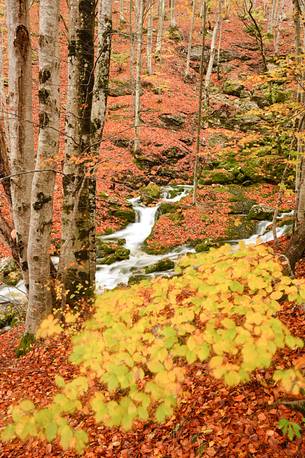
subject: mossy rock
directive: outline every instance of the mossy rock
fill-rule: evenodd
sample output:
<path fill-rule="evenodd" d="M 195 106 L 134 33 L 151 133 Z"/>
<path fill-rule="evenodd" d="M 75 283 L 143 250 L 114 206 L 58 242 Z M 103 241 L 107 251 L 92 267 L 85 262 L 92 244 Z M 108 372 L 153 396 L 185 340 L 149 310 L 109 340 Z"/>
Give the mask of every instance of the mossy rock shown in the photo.
<path fill-rule="evenodd" d="M 161 152 L 162 158 L 163 156 L 163 160 L 162 162 L 166 161 L 168 163 L 175 163 L 188 155 L 188 151 L 177 146 L 173 146 L 171 147 L 166 149 Z"/>
<path fill-rule="evenodd" d="M 116 249 L 114 253 L 110 254 L 109 255 L 102 258 L 98 258 L 98 264 L 104 264 L 109 265 L 119 261 L 123 261 L 124 260 L 129 259 L 130 251 L 130 250 L 124 247 L 119 247 L 121 248 Z"/>
<path fill-rule="evenodd" d="M 210 134 L 208 140 L 208 146 L 211 148 L 218 146 L 222 147 L 222 148 L 227 146 L 229 142 L 229 138 L 225 135 L 223 133 L 215 132 L 217 133 Z"/>
<path fill-rule="evenodd" d="M 145 275 L 141 274 L 136 274 L 138 275 L 133 275 L 129 278 L 128 285 L 129 286 L 139 283 L 147 278 Z"/>
<path fill-rule="evenodd" d="M 246 239 L 250 237 L 255 233 L 256 227 L 256 222 L 250 220 L 245 217 L 241 217 L 243 218 L 231 218 L 231 219 L 226 231 L 227 240 L 239 240 Z"/>
<path fill-rule="evenodd" d="M 177 212 L 178 208 L 179 208 L 177 204 L 166 202 L 162 202 L 158 209 L 157 214 L 158 218 L 159 217 L 165 214 L 172 214 Z"/>
<path fill-rule="evenodd" d="M 17 319 L 16 314 L 13 309 L 13 308 L 9 306 L 5 306 L 0 308 L 0 329 L 5 327 L 7 326 L 11 326 L 15 323 Z"/>
<path fill-rule="evenodd" d="M 159 116 L 159 118 L 166 128 L 176 130 L 180 129 L 184 126 L 185 122 L 185 116 L 165 113 L 164 113 Z"/>
<path fill-rule="evenodd" d="M 109 96 L 116 97 L 124 96 L 133 94 L 132 93 L 132 89 L 131 84 L 129 80 L 125 81 L 123 81 L 114 79 L 110 81 L 109 90 Z"/>
<path fill-rule="evenodd" d="M 157 201 L 161 196 L 161 187 L 154 183 L 149 183 L 149 184 L 141 189 L 141 199 L 144 204 L 151 204 Z"/>
<path fill-rule="evenodd" d="M 236 215 L 247 215 L 254 204 L 255 206 L 256 202 L 253 200 L 244 198 L 246 199 L 244 200 L 236 201 L 233 203 L 232 204 L 230 209 L 229 214 Z"/>
<path fill-rule="evenodd" d="M 219 244 L 214 240 L 210 238 L 208 238 L 201 241 L 195 245 L 195 249 L 197 253 L 202 252 L 208 251 L 210 248 L 219 246 Z"/>
<path fill-rule="evenodd" d="M 218 169 L 211 171 L 204 171 L 202 176 L 200 178 L 199 183 L 204 185 L 213 184 L 230 184 L 235 182 L 236 178 L 233 172 L 227 170 L 221 169 L 217 170 Z"/>
<path fill-rule="evenodd" d="M 129 258 L 130 250 L 124 247 L 125 239 L 114 241 L 104 241 L 98 238 L 97 243 L 97 260 L 98 264 L 106 264 L 108 265 L 118 261 L 121 261 Z"/>
<path fill-rule="evenodd" d="M 162 255 L 167 253 L 171 251 L 174 247 L 165 247 L 160 245 L 154 244 L 152 244 L 148 245 L 147 243 L 148 239 L 147 238 L 142 247 L 142 248 L 145 253 L 152 255 Z M 150 237 L 154 237 L 152 233 Z"/>
<path fill-rule="evenodd" d="M 242 97 L 241 96 L 245 88 L 243 84 L 240 81 L 236 80 L 228 80 L 224 82 L 223 87 L 223 93 L 229 95 L 238 97 Z"/>
<path fill-rule="evenodd" d="M 18 266 L 15 261 L 12 257 L 7 257 L 9 258 L 5 258 L 0 261 L 0 282 L 6 284 L 6 285 L 15 286 L 21 280 L 22 276 L 21 272 Z"/>
<path fill-rule="evenodd" d="M 182 190 L 181 187 L 172 187 L 168 192 L 168 193 L 167 197 L 171 199 L 175 198 L 176 197 L 180 194 L 181 194 Z M 177 205 L 175 203 L 171 203 L 170 205 L 175 205 L 173 206 Z"/>
<path fill-rule="evenodd" d="M 132 223 L 134 223 L 136 219 L 135 212 L 131 209 L 120 209 L 116 210 L 110 210 L 109 214 L 121 220 L 122 220 L 123 224 L 126 225 Z"/>
<path fill-rule="evenodd" d="M 175 264 L 173 261 L 167 258 L 168 259 L 165 259 L 161 260 L 154 264 L 145 268 L 145 272 L 146 274 L 150 274 L 156 272 L 162 272 L 166 271 L 171 270 L 174 268 Z"/>
<path fill-rule="evenodd" d="M 168 30 L 168 38 L 173 41 L 178 42 L 183 41 L 184 37 L 182 32 L 181 32 L 177 26 L 170 26 Z"/>
<path fill-rule="evenodd" d="M 273 217 L 274 212 L 274 208 L 271 207 L 266 205 L 259 204 L 257 205 L 253 205 L 250 210 L 248 214 L 248 219 L 251 220 L 256 220 L 260 221 L 267 220 L 271 220 Z"/>

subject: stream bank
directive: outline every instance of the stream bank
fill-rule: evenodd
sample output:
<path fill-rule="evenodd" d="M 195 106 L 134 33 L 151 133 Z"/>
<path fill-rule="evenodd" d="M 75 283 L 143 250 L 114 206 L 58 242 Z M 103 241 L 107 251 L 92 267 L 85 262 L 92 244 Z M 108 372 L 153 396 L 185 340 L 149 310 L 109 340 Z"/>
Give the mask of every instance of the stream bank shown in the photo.
<path fill-rule="evenodd" d="M 152 233 L 157 222 L 162 216 L 162 208 L 166 208 L 167 212 L 174 208 L 184 199 L 189 199 L 193 188 L 189 185 L 178 185 L 162 187 L 160 198 L 156 202 L 145 205 L 139 196 L 128 200 L 135 214 L 135 220 L 119 231 L 104 235 L 98 237 L 98 244 L 109 246 L 116 243 L 122 255 L 121 259 L 111 261 L 111 254 L 97 261 L 96 282 L 98 293 L 123 285 L 137 282 L 145 278 L 151 278 L 158 275 L 167 276 L 174 275 L 175 262 L 185 254 L 208 250 L 210 246 L 228 243 L 236 245 L 242 238 L 235 238 L 219 240 L 212 240 L 203 238 L 196 244 L 185 244 L 168 249 L 165 253 L 154 254 L 147 252 L 146 242 Z M 22 280 L 15 285 L 4 285 L 0 287 L 0 328 L 7 330 L 12 323 L 17 310 L 19 315 L 26 306 L 26 293 Z M 256 221 L 251 222 L 252 234 L 242 239 L 246 244 L 265 243 L 273 240 L 272 225 L 270 221 L 258 217 Z M 283 221 L 276 230 L 278 238 L 286 233 L 290 226 L 284 222 L 288 213 L 281 213 L 278 219 Z M 246 215 L 236 214 L 237 220 L 239 225 L 246 221 Z M 242 222 L 237 219 L 243 217 Z"/>

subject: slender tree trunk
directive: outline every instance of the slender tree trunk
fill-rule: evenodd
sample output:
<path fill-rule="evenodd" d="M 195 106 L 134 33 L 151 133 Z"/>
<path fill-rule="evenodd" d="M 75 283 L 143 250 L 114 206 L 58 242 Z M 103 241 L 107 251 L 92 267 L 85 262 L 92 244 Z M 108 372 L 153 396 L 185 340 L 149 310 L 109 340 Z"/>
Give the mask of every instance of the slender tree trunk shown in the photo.
<path fill-rule="evenodd" d="M 197 128 L 196 143 L 195 158 L 193 178 L 193 197 L 192 202 L 195 206 L 197 202 L 198 176 L 199 163 L 200 143 L 201 139 L 202 109 L 202 104 L 204 84 L 204 64 L 205 44 L 206 28 L 207 8 L 207 4 L 206 0 L 203 0 L 203 16 L 202 39 L 202 47 L 200 67 L 200 82 L 198 102 L 198 113 Z"/>
<path fill-rule="evenodd" d="M 176 28 L 176 24 L 175 11 L 175 0 L 170 0 L 170 27 L 172 28 Z"/>
<path fill-rule="evenodd" d="M 218 10 L 216 22 L 213 30 L 210 48 L 210 56 L 206 74 L 205 79 L 204 91 L 205 93 L 205 105 L 208 106 L 209 102 L 209 89 L 211 78 L 214 63 L 216 51 L 216 43 L 218 32 L 220 27 L 221 19 L 222 4 L 222 0 L 219 0 L 218 6 Z"/>
<path fill-rule="evenodd" d="M 142 58 L 142 48 L 143 26 L 144 5 L 143 0 L 137 0 L 136 3 L 136 67 L 134 101 L 134 132 L 135 136 L 134 141 L 134 152 L 135 154 L 139 151 L 140 147 L 140 127 L 141 121 L 140 117 L 141 107 L 141 80 Z"/>
<path fill-rule="evenodd" d="M 147 26 L 147 46 L 146 50 L 147 56 L 147 72 L 150 76 L 151 75 L 153 74 L 152 61 L 152 55 L 153 35 L 153 3 L 151 3 L 151 4 L 148 11 Z"/>
<path fill-rule="evenodd" d="M 133 13 L 132 15 L 133 9 L 133 0 L 130 0 L 129 9 L 129 23 L 130 43 L 130 82 L 132 89 L 134 86 L 134 78 L 135 80 L 134 73 L 135 58 L 134 54 L 135 54 L 134 46 L 133 17 Z"/>
<path fill-rule="evenodd" d="M 125 22 L 124 11 L 124 0 L 120 0 L 120 25 L 125 24 L 126 20 Z"/>
<path fill-rule="evenodd" d="M 189 74 L 190 63 L 190 59 L 191 51 L 192 47 L 193 33 L 195 18 L 196 4 L 196 0 L 193 0 L 192 9 L 191 23 L 190 26 L 189 37 L 187 53 L 186 62 L 185 75 L 184 73 L 185 78 L 187 78 Z"/>
<path fill-rule="evenodd" d="M 91 153 L 93 160 L 97 167 L 105 120 L 107 103 L 109 79 L 109 75 L 111 51 L 112 23 L 112 0 L 102 0 L 99 6 L 98 49 L 96 61 L 96 72 L 93 91 L 93 95 L 91 119 Z M 96 270 L 96 178 L 96 167 L 94 167 L 91 174 L 90 193 L 90 217 L 92 222 L 90 226 L 90 277 L 94 282 Z"/>
<path fill-rule="evenodd" d="M 165 11 L 165 0 L 159 0 L 159 18 L 157 34 L 156 44 L 155 55 L 155 59 L 160 61 L 161 57 L 162 41 Z"/>
<path fill-rule="evenodd" d="M 296 168 L 296 182 L 295 187 L 297 195 L 296 214 L 296 220 L 297 226 L 304 223 L 305 219 L 305 175 L 304 152 L 304 142 L 298 135 L 297 142 L 297 148 L 298 160 Z M 300 4 L 298 0 L 293 0 L 294 6 L 295 43 L 296 55 L 296 63 L 298 67 L 299 76 L 300 80 L 298 81 L 296 98 L 299 103 L 303 105 L 304 99 L 303 81 L 304 81 L 302 66 L 302 60 L 303 48 L 301 34 L 302 36 L 302 27 L 301 20 L 302 12 Z M 299 118 L 296 123 L 296 130 L 300 133 L 304 127 L 304 118 Z"/>
<path fill-rule="evenodd" d="M 34 152 L 32 110 L 32 62 L 29 26 L 28 0 L 6 0 L 8 36 L 9 70 L 9 131 L 10 169 L 12 175 L 27 171 L 34 170 Z M 11 188 L 12 210 L 21 269 L 26 287 L 28 288 L 29 278 L 27 252 L 30 217 L 30 208 L 32 173 L 22 175 L 11 178 Z"/>
<path fill-rule="evenodd" d="M 222 27 L 223 21 L 221 16 L 220 20 L 219 31 L 218 43 L 217 54 L 217 79 L 220 80 L 220 60 L 221 54 L 222 36 Z"/>
<path fill-rule="evenodd" d="M 62 282 L 65 293 L 64 302 L 74 303 L 83 298 L 93 297 L 95 284 L 92 276 L 90 248 L 92 231 L 90 182 L 91 184 L 90 170 L 92 166 L 90 150 L 91 142 L 91 115 L 94 79 L 94 38 L 95 0 L 71 0 L 70 5 L 68 97 L 66 128 L 67 137 L 64 163 L 62 227 L 62 244 L 59 267 L 59 277 Z"/>
<path fill-rule="evenodd" d="M 275 24 L 274 41 L 274 49 L 275 55 L 278 55 L 279 51 L 280 38 L 281 34 L 281 27 L 284 15 L 285 4 L 285 0 L 280 0 L 278 6 L 277 15 Z"/>
<path fill-rule="evenodd" d="M 294 271 L 296 263 L 303 256 L 305 247 L 305 182 L 305 172 L 304 149 L 304 145 L 302 140 L 298 138 L 297 148 L 299 159 L 296 172 L 296 184 L 295 186 L 297 195 L 296 212 L 296 226 L 295 231 L 291 238 L 285 253 L 290 263 L 292 271 Z M 297 101 L 302 104 L 304 99 L 303 82 L 304 78 L 302 68 L 301 70 L 303 48 L 302 44 L 301 33 L 302 27 L 301 22 L 302 10 L 299 0 L 293 0 L 294 10 L 295 38 L 296 58 L 296 62 L 301 75 L 297 92 Z M 296 127 L 296 131 L 301 132 L 304 128 L 304 118 L 297 119 Z"/>
<path fill-rule="evenodd" d="M 42 172 L 34 174 L 32 183 L 31 220 L 29 235 L 28 257 L 29 263 L 29 301 L 27 310 L 25 332 L 34 335 L 42 320 L 52 309 L 52 302 L 50 264 L 51 229 L 53 217 L 53 196 L 55 181 L 55 172 Z M 59 28 L 59 0 L 40 0 L 39 75 L 40 86 L 39 91 L 39 132 L 38 149 L 35 170 L 56 169 L 56 156 L 58 151 L 59 135 L 59 62 L 58 38 Z"/>
<path fill-rule="evenodd" d="M 9 176 L 10 174 L 9 157 L 10 153 L 9 148 L 9 135 L 7 115 L 6 96 L 4 90 L 3 60 L 3 42 L 1 34 L 0 37 L 0 115 L 1 113 L 0 120 L 0 179 Z M 10 179 L 5 179 L 1 182 L 7 199 L 11 207 L 11 198 Z"/>

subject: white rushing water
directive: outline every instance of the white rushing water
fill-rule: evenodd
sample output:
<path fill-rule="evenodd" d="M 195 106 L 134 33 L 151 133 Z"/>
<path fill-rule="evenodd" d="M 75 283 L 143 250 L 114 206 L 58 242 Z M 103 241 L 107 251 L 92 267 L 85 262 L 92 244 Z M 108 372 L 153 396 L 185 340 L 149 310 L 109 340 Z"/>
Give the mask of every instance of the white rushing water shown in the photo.
<path fill-rule="evenodd" d="M 101 237 L 102 240 L 112 240 L 125 239 L 124 247 L 130 250 L 130 257 L 126 260 L 116 262 L 110 265 L 98 265 L 96 275 L 97 290 L 102 291 L 106 289 L 112 289 L 121 284 L 127 284 L 131 276 L 136 275 L 143 275 L 146 267 L 150 266 L 163 259 L 177 260 L 181 255 L 196 251 L 192 248 L 188 247 L 182 247 L 176 248 L 169 253 L 162 255 L 149 255 L 142 250 L 142 246 L 144 242 L 151 233 L 155 223 L 157 211 L 162 202 L 176 203 L 187 195 L 193 186 L 181 186 L 181 191 L 174 197 L 170 198 L 170 192 L 177 188 L 167 187 L 163 188 L 163 195 L 159 203 L 153 207 L 148 207 L 141 204 L 140 198 L 129 199 L 136 214 L 136 222 L 130 224 L 124 229 L 109 235 Z"/>
<path fill-rule="evenodd" d="M 126 248 L 130 250 L 130 255 L 129 259 L 116 262 L 110 265 L 98 265 L 96 275 L 97 291 L 100 292 L 107 289 L 112 289 L 121 284 L 127 284 L 131 276 L 138 275 L 140 276 L 145 274 L 145 267 L 150 266 L 163 259 L 176 260 L 185 254 L 196 252 L 193 248 L 186 246 L 178 247 L 163 255 L 148 255 L 142 248 L 144 242 L 151 233 L 155 224 L 158 209 L 162 202 L 175 203 L 187 196 L 192 189 L 192 186 L 181 185 L 173 187 L 163 187 L 163 195 L 158 204 L 152 207 L 148 207 L 142 204 L 140 198 L 134 198 L 129 200 L 136 214 L 136 222 L 130 224 L 124 229 L 109 235 L 101 237 L 102 240 L 115 240 L 124 239 Z M 269 221 L 262 221 L 257 224 L 256 232 L 250 238 L 242 240 L 248 245 L 259 243 L 265 243 L 273 240 L 272 223 Z M 25 293 L 24 285 L 20 282 L 17 287 L 5 286 L 0 287 L 0 304 L 24 301 Z M 290 226 L 286 225 L 276 229 L 278 239 L 287 232 Z M 148 274 L 147 277 L 158 275 L 171 276 L 174 271 L 167 271 L 167 272 Z M 226 242 L 235 245 L 241 240 L 232 240 Z M 175 193 L 175 197 L 170 197 L 172 192 L 178 189 L 182 192 Z M 279 215 L 279 220 L 291 214 L 289 213 Z M 53 261 L 59 260 L 54 257 Z"/>

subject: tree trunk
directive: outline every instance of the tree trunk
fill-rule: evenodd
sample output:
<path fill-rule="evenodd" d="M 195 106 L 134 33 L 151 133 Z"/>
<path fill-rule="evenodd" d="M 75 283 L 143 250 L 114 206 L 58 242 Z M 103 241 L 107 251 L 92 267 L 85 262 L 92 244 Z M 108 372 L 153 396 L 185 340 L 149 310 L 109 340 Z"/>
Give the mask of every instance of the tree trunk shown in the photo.
<path fill-rule="evenodd" d="M 91 179 L 90 175 L 92 167 L 90 150 L 91 142 L 91 115 L 94 79 L 94 38 L 95 0 L 70 0 L 69 54 L 68 85 L 68 98 L 66 122 L 66 131 L 67 135 L 64 164 L 62 227 L 62 243 L 59 267 L 59 276 L 64 289 L 64 295 L 63 302 L 75 303 L 82 298 L 91 298 L 94 293 L 94 278 L 92 277 L 90 248 L 93 229 L 90 213 L 91 209 L 91 193 L 90 189 Z"/>
<path fill-rule="evenodd" d="M 161 56 L 162 43 L 163 29 L 164 22 L 165 8 L 165 0 L 159 0 L 159 18 L 157 36 L 156 44 L 155 57 L 156 60 L 160 60 Z"/>
<path fill-rule="evenodd" d="M 176 28 L 175 10 L 175 0 L 170 0 L 170 27 L 172 28 Z"/>
<path fill-rule="evenodd" d="M 28 258 L 29 262 L 29 301 L 27 310 L 25 332 L 34 335 L 44 317 L 48 315 L 52 309 L 52 288 L 50 270 L 50 261 L 51 229 L 53 217 L 53 196 L 55 181 L 55 172 L 49 172 L 34 173 L 32 185 L 31 214 L 31 222 L 29 236 Z M 36 170 L 55 169 L 56 165 L 56 156 L 58 151 L 59 135 L 59 54 L 57 37 L 59 32 L 59 0 L 40 0 L 39 57 L 39 130 L 38 151 L 36 161 Z"/>
<path fill-rule="evenodd" d="M 34 167 L 34 152 L 32 110 L 32 54 L 29 27 L 28 0 L 6 0 L 8 37 L 9 69 L 9 133 L 10 169 L 12 176 L 27 171 L 32 171 Z M 30 217 L 30 208 L 32 173 L 11 177 L 10 183 L 11 187 L 12 210 L 21 269 L 26 287 L 28 288 L 29 278 L 27 252 Z"/>
<path fill-rule="evenodd" d="M 93 93 L 91 120 L 91 152 L 93 163 L 97 166 L 105 121 L 105 117 L 107 104 L 109 77 L 111 50 L 112 26 L 112 0 L 102 0 L 99 6 L 98 49 L 98 55 L 96 61 L 96 72 Z M 91 220 L 90 231 L 90 277 L 95 283 L 96 263 L 96 222 L 95 218 L 96 212 L 96 167 L 93 167 L 90 180 L 90 216 Z"/>
<path fill-rule="evenodd" d="M 202 46 L 200 68 L 200 82 L 198 102 L 198 112 L 197 129 L 196 144 L 195 157 L 193 179 L 193 197 L 192 201 L 193 205 L 196 205 L 197 201 L 198 176 L 199 162 L 200 144 L 202 117 L 202 104 L 204 84 L 204 64 L 205 44 L 206 28 L 207 8 L 207 4 L 206 0 L 203 0 L 203 7 L 202 16 L 203 20 L 202 24 Z"/>
<path fill-rule="evenodd" d="M 4 90 L 3 58 L 3 42 L 1 34 L 0 37 L 0 114 L 1 112 L 0 121 L 0 179 L 2 179 L 2 185 L 7 199 L 11 207 L 11 199 L 10 178 L 4 179 L 2 178 L 7 177 L 10 175 L 9 156 L 9 139 L 8 122 L 7 115 L 6 96 Z M 18 256 L 17 259 L 19 261 Z"/>
<path fill-rule="evenodd" d="M 147 26 L 147 49 L 146 47 L 147 55 L 147 72 L 150 76 L 151 75 L 153 74 L 152 61 L 152 55 L 153 35 L 153 3 L 151 3 L 149 7 L 148 13 Z"/>
<path fill-rule="evenodd" d="M 209 89 L 211 78 L 214 63 L 216 51 L 216 42 L 218 33 L 220 26 L 221 20 L 222 0 L 219 0 L 218 6 L 218 10 L 216 22 L 213 30 L 210 48 L 210 56 L 208 65 L 205 78 L 205 88 L 204 86 L 205 94 L 205 105 L 208 106 L 209 102 Z"/>
<path fill-rule="evenodd" d="M 139 151 L 140 147 L 140 135 L 139 133 L 141 121 L 140 116 L 141 107 L 140 103 L 141 89 L 141 80 L 142 58 L 142 48 L 143 26 L 144 8 L 144 4 L 143 0 L 137 0 L 136 3 L 136 67 L 134 99 L 134 132 L 135 136 L 134 141 L 134 152 L 135 154 Z"/>
<path fill-rule="evenodd" d="M 121 25 L 125 24 L 126 20 L 125 22 L 124 11 L 124 0 L 120 0 L 120 23 Z"/>
<path fill-rule="evenodd" d="M 290 240 L 289 244 L 285 252 L 285 256 L 288 258 L 292 272 L 296 271 L 295 270 L 296 263 L 301 259 L 304 253 L 305 249 L 305 225 L 301 225 L 303 226 L 299 226 L 292 236 Z"/>
<path fill-rule="evenodd" d="M 185 75 L 184 73 L 185 78 L 187 78 L 189 74 L 190 60 L 190 58 L 192 46 L 193 33 L 195 18 L 196 4 L 196 0 L 193 0 L 192 8 L 191 25 L 190 24 L 189 38 L 188 45 L 186 62 Z"/>
<path fill-rule="evenodd" d="M 292 271 L 294 271 L 296 263 L 303 256 L 305 247 L 305 226 L 304 222 L 305 202 L 305 175 L 304 152 L 304 148 L 303 141 L 298 138 L 297 150 L 300 157 L 297 167 L 296 180 L 296 191 L 297 195 L 296 214 L 296 229 L 290 241 L 285 253 L 290 263 Z M 295 40 L 296 56 L 296 60 L 299 70 L 301 65 L 303 49 L 301 37 L 301 20 L 302 12 L 300 4 L 298 0 L 293 0 L 294 8 Z M 304 98 L 303 85 L 302 81 L 299 81 L 297 93 L 297 102 L 302 103 Z M 299 132 L 303 130 L 304 120 L 303 118 L 297 120 L 296 129 Z"/>

